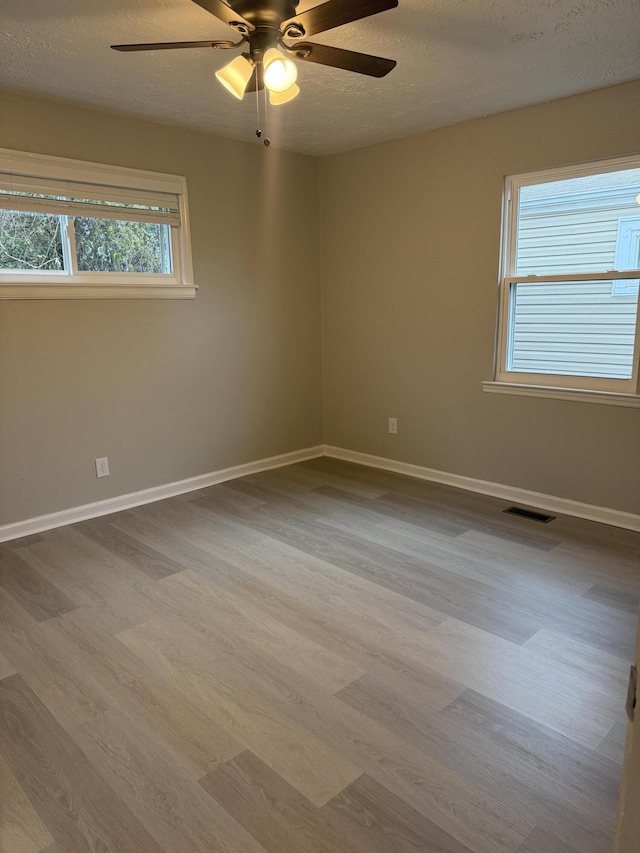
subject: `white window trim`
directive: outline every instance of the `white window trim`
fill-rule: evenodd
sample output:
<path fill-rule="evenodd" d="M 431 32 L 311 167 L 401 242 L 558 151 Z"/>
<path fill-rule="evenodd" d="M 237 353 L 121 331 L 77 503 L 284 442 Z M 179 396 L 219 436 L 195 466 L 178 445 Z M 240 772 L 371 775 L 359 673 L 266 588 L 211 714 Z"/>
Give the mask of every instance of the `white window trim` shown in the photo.
<path fill-rule="evenodd" d="M 116 273 L 79 273 L 75 270 L 49 271 L 15 270 L 0 272 L 0 299 L 193 299 L 197 291 L 193 278 L 186 178 L 179 176 L 17 151 L 0 148 L 0 173 L 31 176 L 35 178 L 58 180 L 172 194 L 178 197 L 180 217 L 180 227 L 171 226 L 171 246 L 173 269 L 172 274 Z M 63 235 L 63 241 L 70 240 L 69 229 Z"/>
<path fill-rule="evenodd" d="M 543 170 L 505 177 L 503 200 L 495 355 L 493 380 L 482 382 L 483 390 L 490 393 L 508 394 L 576 400 L 635 407 L 640 406 L 639 382 L 640 376 L 640 315 L 636 321 L 635 356 L 632 377 L 627 380 L 547 374 L 521 373 L 507 369 L 509 322 L 512 305 L 511 294 L 512 285 L 522 282 L 532 283 L 550 281 L 592 281 L 596 280 L 627 281 L 631 278 L 640 278 L 640 269 L 585 274 L 514 276 L 517 251 L 519 196 L 521 187 L 565 179 L 581 177 L 640 167 L 640 154 Z"/>

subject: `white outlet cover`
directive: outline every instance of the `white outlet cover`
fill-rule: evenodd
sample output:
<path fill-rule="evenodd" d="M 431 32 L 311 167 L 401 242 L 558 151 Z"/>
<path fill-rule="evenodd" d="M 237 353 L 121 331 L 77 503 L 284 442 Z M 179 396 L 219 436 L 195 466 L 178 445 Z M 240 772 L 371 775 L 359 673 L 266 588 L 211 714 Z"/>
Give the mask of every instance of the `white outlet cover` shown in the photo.
<path fill-rule="evenodd" d="M 95 458 L 96 476 L 98 478 L 109 476 L 109 462 L 108 457 Z"/>

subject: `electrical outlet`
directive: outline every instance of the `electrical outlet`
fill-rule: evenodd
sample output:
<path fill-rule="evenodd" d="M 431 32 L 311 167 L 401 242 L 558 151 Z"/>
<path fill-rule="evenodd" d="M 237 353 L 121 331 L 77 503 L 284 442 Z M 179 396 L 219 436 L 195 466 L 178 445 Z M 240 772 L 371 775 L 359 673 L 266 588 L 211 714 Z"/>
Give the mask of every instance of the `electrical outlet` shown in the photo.
<path fill-rule="evenodd" d="M 101 478 L 109 476 L 109 462 L 108 457 L 104 457 L 95 459 L 96 477 Z"/>
<path fill-rule="evenodd" d="M 395 435 L 398 433 L 397 418 L 388 418 L 388 432 Z"/>

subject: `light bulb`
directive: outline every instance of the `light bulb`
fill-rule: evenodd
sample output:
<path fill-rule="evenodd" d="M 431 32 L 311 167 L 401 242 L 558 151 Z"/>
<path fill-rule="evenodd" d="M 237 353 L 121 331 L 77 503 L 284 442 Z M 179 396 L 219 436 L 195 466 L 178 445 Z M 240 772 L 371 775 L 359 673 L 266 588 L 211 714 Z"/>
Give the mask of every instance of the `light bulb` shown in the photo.
<path fill-rule="evenodd" d="M 269 96 L 271 105 L 275 106 L 284 104 L 294 99 L 299 94 L 300 90 L 296 84 L 294 84 L 283 92 L 276 92 L 270 91 Z"/>
<path fill-rule="evenodd" d="M 247 86 L 254 72 L 255 64 L 250 58 L 240 55 L 216 72 L 216 77 L 223 86 L 237 98 L 241 100 L 243 99 Z"/>
<path fill-rule="evenodd" d="M 294 62 L 286 57 L 277 48 L 270 48 L 265 54 L 263 59 L 264 75 L 264 84 L 271 92 L 282 93 L 291 88 L 297 79 L 297 68 Z"/>

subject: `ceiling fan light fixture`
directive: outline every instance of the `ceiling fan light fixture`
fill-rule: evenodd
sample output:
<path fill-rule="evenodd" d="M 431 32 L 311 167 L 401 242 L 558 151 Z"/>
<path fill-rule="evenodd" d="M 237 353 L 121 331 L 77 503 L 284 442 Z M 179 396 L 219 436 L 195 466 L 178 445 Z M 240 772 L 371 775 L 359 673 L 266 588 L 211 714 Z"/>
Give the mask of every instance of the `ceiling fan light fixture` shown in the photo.
<path fill-rule="evenodd" d="M 269 96 L 270 104 L 273 106 L 281 105 L 289 102 L 295 98 L 300 92 L 299 87 L 295 84 L 294 84 L 283 92 L 276 92 L 270 91 Z"/>
<path fill-rule="evenodd" d="M 215 73 L 216 77 L 223 86 L 237 98 L 242 101 L 247 86 L 254 72 L 255 64 L 251 59 L 241 54 Z"/>
<path fill-rule="evenodd" d="M 264 78 L 264 83 L 267 89 L 273 93 L 284 93 L 291 89 L 295 83 L 297 78 L 297 68 L 294 62 L 286 57 L 283 53 L 276 48 L 271 48 L 266 51 L 263 58 Z M 295 97 L 296 92 L 292 97 Z"/>

